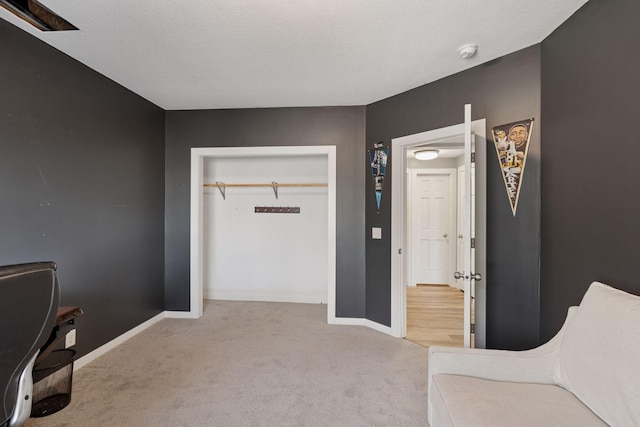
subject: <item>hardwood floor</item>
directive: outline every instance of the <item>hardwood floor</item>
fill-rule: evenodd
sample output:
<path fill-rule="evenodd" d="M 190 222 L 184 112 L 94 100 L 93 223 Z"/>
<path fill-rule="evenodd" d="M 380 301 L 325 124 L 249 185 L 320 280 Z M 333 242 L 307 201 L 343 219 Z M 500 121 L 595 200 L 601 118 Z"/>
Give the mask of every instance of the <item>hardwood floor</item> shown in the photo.
<path fill-rule="evenodd" d="M 419 285 L 414 287 L 407 287 L 407 334 L 406 339 L 426 347 L 433 345 L 440 345 L 458 347 L 463 347 L 464 343 L 463 327 L 464 311 L 464 293 L 457 289 L 446 285 Z"/>

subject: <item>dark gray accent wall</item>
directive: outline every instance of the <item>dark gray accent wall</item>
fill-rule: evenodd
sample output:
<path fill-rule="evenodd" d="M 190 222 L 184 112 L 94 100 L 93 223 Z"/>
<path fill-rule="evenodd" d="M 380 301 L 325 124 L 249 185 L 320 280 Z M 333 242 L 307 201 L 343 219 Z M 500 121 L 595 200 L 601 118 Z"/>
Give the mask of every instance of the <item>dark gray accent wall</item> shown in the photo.
<path fill-rule="evenodd" d="M 543 163 L 541 327 L 543 339 L 549 339 L 561 327 L 569 305 L 577 305 L 590 283 L 597 280 L 636 294 L 640 294 L 638 271 L 640 236 L 640 191 L 638 187 L 638 160 L 640 156 L 640 137 L 636 129 L 640 112 L 640 27 L 640 3 L 636 0 L 592 0 L 542 42 L 542 106 L 544 117 L 543 139 L 544 143 Z"/>
<path fill-rule="evenodd" d="M 287 108 L 187 111 L 167 111 L 166 116 L 166 246 L 165 305 L 168 310 L 189 310 L 190 262 L 189 250 L 190 228 L 190 152 L 192 147 L 337 145 L 337 252 L 336 317 L 365 317 L 364 250 L 364 184 L 361 170 L 365 155 L 364 144 L 365 107 L 324 107 L 319 108 Z"/>
<path fill-rule="evenodd" d="M 61 304 L 81 307 L 86 313 L 77 320 L 77 351 L 81 356 L 129 330 L 163 310 L 164 296 L 163 270 L 164 184 L 164 111 L 3 20 L 0 20 L 0 178 L 0 265 L 51 260 L 57 262 L 61 293 Z"/>
<path fill-rule="evenodd" d="M 374 143 L 382 142 L 389 147 L 393 138 L 426 131 L 464 122 L 464 104 L 471 103 L 473 120 L 487 118 L 487 257 L 486 346 L 494 348 L 524 349 L 537 345 L 539 341 L 539 279 L 540 201 L 540 46 L 536 45 L 496 60 L 367 106 L 366 149 L 372 148 Z M 368 164 L 364 161 L 366 181 L 366 318 L 390 326 L 391 255 L 390 232 L 391 169 L 387 168 L 380 214 L 375 203 L 373 182 Z M 531 117 L 536 118 L 516 217 L 511 212 L 491 135 L 491 127 Z M 382 226 L 382 240 L 371 240 L 369 229 Z"/>

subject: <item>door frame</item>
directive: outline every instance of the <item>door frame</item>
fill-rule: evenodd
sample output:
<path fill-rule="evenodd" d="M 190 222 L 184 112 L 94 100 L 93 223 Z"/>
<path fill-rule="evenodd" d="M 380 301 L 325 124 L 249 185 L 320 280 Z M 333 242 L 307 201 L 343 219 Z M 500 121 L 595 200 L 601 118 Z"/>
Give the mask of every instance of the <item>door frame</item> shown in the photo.
<path fill-rule="evenodd" d="M 200 318 L 203 313 L 203 287 L 204 283 L 203 266 L 203 209 L 204 159 L 214 157 L 279 157 L 309 155 L 327 155 L 327 185 L 328 245 L 327 262 L 328 266 L 327 301 L 327 322 L 331 324 L 336 323 L 336 182 L 336 145 L 327 145 L 325 146 L 286 146 L 264 147 L 211 147 L 191 148 L 191 178 L 190 201 L 190 310 L 187 318 Z"/>
<path fill-rule="evenodd" d="M 412 197 L 407 197 L 406 216 L 406 223 L 407 230 L 412 230 L 413 224 L 413 189 L 418 175 L 446 175 L 449 179 L 449 185 L 447 190 L 449 195 L 449 220 L 456 232 L 453 234 L 457 235 L 457 224 L 456 212 L 458 192 L 457 191 L 457 168 L 446 168 L 430 168 L 408 169 L 412 178 L 407 181 L 407 195 L 411 193 Z M 413 286 L 413 259 L 414 243 L 411 233 L 406 234 L 407 240 L 406 244 L 407 252 L 407 270 L 405 286 Z M 450 245 L 448 257 L 449 263 L 447 268 L 449 273 L 453 274 L 455 267 L 451 262 L 452 259 L 456 259 L 457 255 L 456 251 L 457 245 L 457 240 L 453 250 Z"/>
<path fill-rule="evenodd" d="M 404 276 L 406 267 L 406 258 L 401 252 L 405 246 L 406 220 L 406 172 L 407 168 L 406 149 L 435 142 L 442 143 L 464 135 L 464 123 L 391 139 L 391 175 L 392 181 L 391 212 L 391 334 L 398 337 L 406 337 L 406 289 Z M 476 150 L 476 270 L 485 279 L 476 283 L 475 300 L 475 345 L 480 348 L 485 347 L 486 323 L 485 313 L 486 301 L 486 200 L 486 157 L 487 153 L 486 140 L 486 119 L 472 120 L 471 127 L 477 139 Z"/>

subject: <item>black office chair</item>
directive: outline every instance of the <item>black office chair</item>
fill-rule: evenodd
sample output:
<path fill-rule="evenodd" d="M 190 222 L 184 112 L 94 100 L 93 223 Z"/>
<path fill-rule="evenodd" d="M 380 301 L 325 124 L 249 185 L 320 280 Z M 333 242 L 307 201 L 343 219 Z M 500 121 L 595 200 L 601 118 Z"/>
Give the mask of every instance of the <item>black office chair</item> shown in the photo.
<path fill-rule="evenodd" d="M 33 382 L 32 377 L 33 364 L 40 349 L 47 341 L 55 324 L 59 302 L 59 289 L 56 273 L 56 264 L 52 262 L 40 262 L 0 267 L 0 427 L 16 427 L 22 425 L 29 417 L 31 411 Z"/>

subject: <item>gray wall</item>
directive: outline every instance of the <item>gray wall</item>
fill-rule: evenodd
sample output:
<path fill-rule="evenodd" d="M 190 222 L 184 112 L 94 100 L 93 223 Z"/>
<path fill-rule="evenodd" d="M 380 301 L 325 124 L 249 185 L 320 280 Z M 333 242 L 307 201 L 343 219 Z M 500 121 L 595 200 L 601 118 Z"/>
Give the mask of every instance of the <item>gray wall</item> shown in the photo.
<path fill-rule="evenodd" d="M 163 310 L 164 296 L 163 278 L 164 140 L 164 114 L 162 110 L 3 20 L 0 20 L 0 81 L 0 265 L 50 260 L 57 262 L 61 291 L 61 304 L 81 307 L 86 312 L 77 322 L 79 356 L 84 354 L 129 330 Z"/>
<path fill-rule="evenodd" d="M 464 104 L 471 103 L 473 120 L 487 118 L 487 272 L 485 282 L 487 290 L 486 313 L 486 347 L 520 349 L 534 347 L 539 341 L 539 274 L 540 208 L 540 46 L 536 45 L 499 59 L 367 106 L 366 149 L 372 148 L 374 143 L 382 142 L 389 147 L 393 138 L 439 128 L 464 122 Z M 366 231 L 375 226 L 383 228 L 383 240 L 371 240 L 368 230 L 366 234 L 366 318 L 390 326 L 391 255 L 390 232 L 391 168 L 387 168 L 380 214 L 375 203 L 373 181 L 368 163 L 362 162 L 366 179 Z M 531 117 L 536 118 L 516 216 L 512 215 L 491 136 L 491 127 Z"/>
<path fill-rule="evenodd" d="M 365 317 L 364 260 L 364 185 L 361 167 L 365 159 L 364 142 L 365 107 L 325 107 L 321 108 L 291 108 L 185 111 L 170 111 L 166 113 L 166 249 L 165 304 L 167 310 L 189 310 L 189 227 L 190 147 L 257 146 L 337 145 L 337 262 L 336 317 Z"/>
<path fill-rule="evenodd" d="M 542 336 L 547 340 L 558 330 L 565 318 L 567 307 L 578 304 L 590 282 L 598 280 L 640 295 L 640 282 L 637 275 L 640 238 L 640 191 L 638 187 L 638 160 L 640 156 L 640 138 L 636 129 L 640 112 L 640 24 L 640 3 L 636 0 L 591 0 L 569 20 L 542 42 L 542 106 L 544 117 L 543 138 L 542 271 L 541 308 Z"/>
<path fill-rule="evenodd" d="M 81 356 L 163 310 L 189 310 L 189 148 L 208 146 L 311 145 L 338 145 L 338 266 L 337 316 L 366 318 L 390 325 L 390 242 L 386 231 L 381 241 L 372 241 L 367 230 L 376 225 L 390 231 L 390 179 L 386 180 L 381 213 L 377 214 L 366 150 L 378 141 L 389 145 L 392 138 L 463 122 L 462 104 L 472 103 L 474 119 L 486 117 L 489 127 L 533 116 L 536 120 L 516 218 L 511 214 L 491 140 L 487 141 L 488 252 L 487 257 L 487 346 L 496 348 L 529 348 L 552 336 L 562 324 L 568 305 L 577 304 L 591 280 L 600 280 L 637 294 L 640 286 L 633 276 L 640 233 L 640 198 L 636 186 L 640 142 L 632 127 L 640 113 L 638 82 L 640 34 L 635 21 L 640 14 L 640 3 L 634 0 L 592 0 L 541 44 L 365 107 L 305 108 L 165 112 L 0 19 L 0 77 L 3 81 L 0 96 L 0 264 L 47 260 L 58 261 L 63 304 L 81 306 L 87 313 L 78 320 L 78 349 Z"/>

